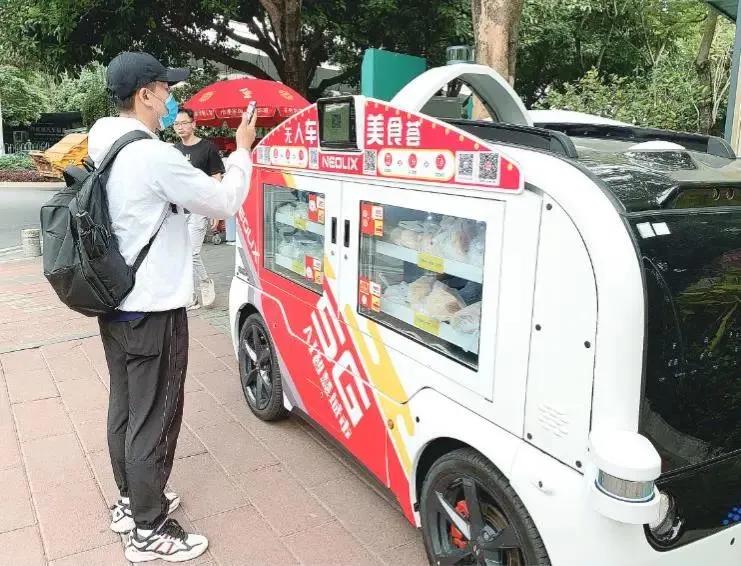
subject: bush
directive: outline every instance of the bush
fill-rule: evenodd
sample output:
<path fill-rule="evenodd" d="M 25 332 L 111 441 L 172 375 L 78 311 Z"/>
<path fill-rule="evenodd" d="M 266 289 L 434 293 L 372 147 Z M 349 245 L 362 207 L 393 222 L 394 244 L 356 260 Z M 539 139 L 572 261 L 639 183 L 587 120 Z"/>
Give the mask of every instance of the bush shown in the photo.
<path fill-rule="evenodd" d="M 0 155 L 0 171 L 34 171 L 35 167 L 31 157 L 26 153 L 16 153 L 14 154 Z"/>

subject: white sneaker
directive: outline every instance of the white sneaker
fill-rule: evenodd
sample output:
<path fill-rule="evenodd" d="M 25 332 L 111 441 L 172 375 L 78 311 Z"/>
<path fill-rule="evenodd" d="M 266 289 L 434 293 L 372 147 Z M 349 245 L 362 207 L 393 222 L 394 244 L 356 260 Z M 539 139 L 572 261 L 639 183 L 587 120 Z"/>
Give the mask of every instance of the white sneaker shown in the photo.
<path fill-rule="evenodd" d="M 195 298 L 191 303 L 187 305 L 186 310 L 189 311 L 197 310 L 201 308 L 201 305 Z"/>
<path fill-rule="evenodd" d="M 202 305 L 208 308 L 214 303 L 215 299 L 215 291 L 214 284 L 212 279 L 208 279 L 208 280 L 201 282 L 200 286 Z"/>
<path fill-rule="evenodd" d="M 119 499 L 111 508 L 112 521 L 110 525 L 110 529 L 118 534 L 122 534 L 130 532 L 136 527 L 133 519 L 130 502 Z M 180 506 L 180 498 L 174 491 L 165 491 L 165 496 L 169 502 L 168 515 L 175 511 Z"/>
<path fill-rule="evenodd" d="M 135 529 L 131 534 L 125 548 L 125 558 L 133 563 L 145 562 L 160 559 L 167 562 L 183 562 L 197 557 L 204 553 L 208 546 L 208 539 L 201 535 L 186 533 L 175 519 L 167 519 L 156 529 L 152 531 L 147 535 L 142 535 L 139 529 Z"/>

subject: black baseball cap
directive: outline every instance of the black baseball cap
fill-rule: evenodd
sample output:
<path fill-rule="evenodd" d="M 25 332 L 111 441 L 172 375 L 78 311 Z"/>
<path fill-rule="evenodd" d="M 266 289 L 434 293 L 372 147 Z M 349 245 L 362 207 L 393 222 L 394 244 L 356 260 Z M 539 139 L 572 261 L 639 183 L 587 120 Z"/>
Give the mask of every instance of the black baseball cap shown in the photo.
<path fill-rule="evenodd" d="M 185 80 L 190 76 L 190 70 L 186 68 L 168 68 L 164 66 L 151 54 L 143 52 L 122 52 L 109 63 L 107 71 L 107 89 L 120 100 L 127 98 L 144 85 L 157 81 L 165 82 L 172 85 Z"/>

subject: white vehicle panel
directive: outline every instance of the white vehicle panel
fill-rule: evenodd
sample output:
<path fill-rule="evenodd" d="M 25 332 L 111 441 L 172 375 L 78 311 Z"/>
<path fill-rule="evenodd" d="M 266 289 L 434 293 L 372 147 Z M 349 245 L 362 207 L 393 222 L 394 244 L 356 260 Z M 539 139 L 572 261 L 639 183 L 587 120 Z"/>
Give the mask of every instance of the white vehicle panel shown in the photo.
<path fill-rule="evenodd" d="M 538 255 L 532 327 L 532 337 L 528 376 L 525 426 L 526 438 L 535 445 L 569 465 L 580 467 L 585 460 L 590 421 L 592 386 L 594 371 L 594 342 L 597 319 L 597 298 L 591 262 L 578 231 L 563 209 L 548 197 L 544 197 Z"/>

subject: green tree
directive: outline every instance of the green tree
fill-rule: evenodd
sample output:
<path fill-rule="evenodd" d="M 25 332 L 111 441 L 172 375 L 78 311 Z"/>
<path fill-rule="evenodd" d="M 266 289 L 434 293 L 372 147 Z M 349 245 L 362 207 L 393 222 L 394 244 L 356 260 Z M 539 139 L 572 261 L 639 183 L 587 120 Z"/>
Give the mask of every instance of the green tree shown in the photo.
<path fill-rule="evenodd" d="M 68 73 L 64 73 L 59 81 L 53 86 L 51 96 L 51 108 L 55 111 L 81 111 L 84 125 L 89 127 L 99 118 L 110 115 L 114 112 L 110 97 L 106 89 L 106 68 L 97 62 L 82 68 L 78 76 L 73 76 Z"/>
<path fill-rule="evenodd" d="M 191 70 L 191 74 L 188 80 L 174 88 L 172 92 L 179 104 L 182 104 L 203 88 L 217 81 L 219 78 L 217 69 L 213 65 L 207 61 L 203 67 Z"/>
<path fill-rule="evenodd" d="M 2 107 L 2 119 L 5 124 L 15 126 L 28 124 L 38 119 L 41 113 L 46 111 L 49 105 L 48 95 L 44 78 L 35 72 L 21 69 L 7 65 L 0 65 L 0 103 Z"/>
<path fill-rule="evenodd" d="M 516 89 L 528 106 L 532 105 L 550 89 L 578 80 L 590 69 L 595 69 L 602 75 L 613 75 L 624 77 L 649 73 L 653 67 L 665 57 L 676 53 L 681 41 L 699 37 L 700 28 L 708 13 L 703 3 L 696 0 L 526 0 L 520 26 L 518 72 Z"/>
<path fill-rule="evenodd" d="M 359 72 L 359 53 L 370 46 L 403 50 L 409 53 L 426 56 L 436 63 L 442 62 L 446 45 L 470 39 L 470 0 L 375 0 L 364 2 L 349 0 L 203 0 L 164 2 L 145 0 L 57 0 L 52 3 L 41 0 L 5 0 L 0 7 L 1 35 L 0 46 L 11 44 L 17 54 L 43 61 L 45 65 L 59 69 L 70 68 L 96 60 L 108 60 L 123 49 L 141 48 L 171 62 L 186 62 L 189 55 L 222 63 L 236 70 L 266 78 L 265 69 L 238 57 L 241 46 L 264 52 L 275 66 L 282 81 L 304 94 L 308 94 L 317 66 L 326 61 L 341 63 L 345 70 L 339 76 L 324 80 L 310 95 L 316 96 L 333 84 L 357 79 Z"/>
<path fill-rule="evenodd" d="M 534 57 L 540 47 L 529 53 L 528 71 L 518 75 L 518 80 L 531 81 L 531 96 L 528 101 L 537 107 L 576 110 L 613 118 L 644 126 L 708 133 L 721 133 L 730 79 L 730 62 L 734 26 L 725 20 L 717 20 L 715 13 L 701 6 L 684 4 L 682 0 L 670 3 L 674 14 L 656 13 L 656 0 L 649 0 L 642 5 L 648 12 L 629 15 L 638 24 L 647 26 L 640 38 L 627 41 L 628 31 L 619 33 L 615 41 L 622 49 L 615 53 L 615 45 L 603 45 L 597 52 L 591 43 L 583 60 L 591 64 L 584 73 L 580 67 L 582 61 L 570 58 L 568 46 L 564 48 L 565 61 L 552 57 L 539 60 L 543 67 L 542 77 L 531 74 Z M 548 25 L 556 27 L 572 20 L 567 18 Z M 585 4 L 586 0 L 574 0 L 574 4 Z M 615 24 L 617 29 L 624 30 L 623 24 Z M 519 92 L 529 91 L 524 85 Z"/>

